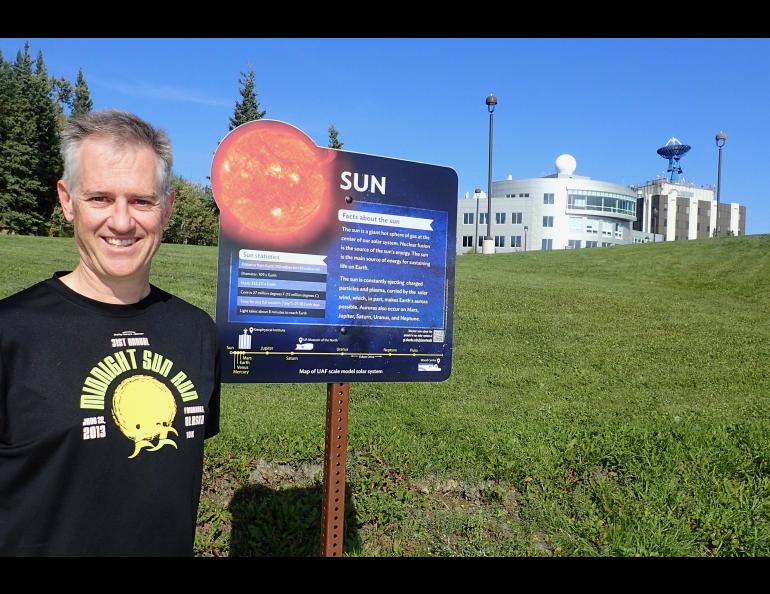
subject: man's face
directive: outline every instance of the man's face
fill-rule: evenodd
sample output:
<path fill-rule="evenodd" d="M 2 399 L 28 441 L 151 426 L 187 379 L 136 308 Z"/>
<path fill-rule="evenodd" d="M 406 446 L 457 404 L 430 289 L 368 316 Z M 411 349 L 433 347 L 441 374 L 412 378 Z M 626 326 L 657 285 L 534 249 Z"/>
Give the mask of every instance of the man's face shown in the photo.
<path fill-rule="evenodd" d="M 57 188 L 65 217 L 73 224 L 81 263 L 104 282 L 134 280 L 148 282 L 151 260 L 161 243 L 163 228 L 170 218 L 174 196 L 169 196 L 164 207 L 156 187 L 156 155 L 150 147 L 127 145 L 118 149 L 108 138 L 88 137 L 80 146 L 80 169 L 75 188 L 67 188 L 63 181 L 59 181 Z"/>

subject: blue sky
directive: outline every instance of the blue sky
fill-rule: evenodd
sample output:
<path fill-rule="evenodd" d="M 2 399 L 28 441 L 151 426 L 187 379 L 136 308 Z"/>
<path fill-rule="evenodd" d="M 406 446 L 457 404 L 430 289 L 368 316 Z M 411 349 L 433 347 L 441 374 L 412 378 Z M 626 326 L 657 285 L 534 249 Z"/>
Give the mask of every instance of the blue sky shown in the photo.
<path fill-rule="evenodd" d="M 214 150 L 226 133 L 238 94 L 240 73 L 250 64 L 255 67 L 258 98 L 268 117 L 291 123 L 325 147 L 330 123 L 334 123 L 347 150 L 448 166 L 458 171 L 460 195 L 487 184 L 488 114 L 484 101 L 489 92 L 496 95 L 493 179 L 536 177 L 552 173 L 555 158 L 566 151 L 577 159 L 576 174 L 627 185 L 640 183 L 664 174 L 668 163 L 654 152 L 673 135 L 693 148 L 681 161 L 684 179 L 700 185 L 716 185 L 717 155 L 714 136 L 721 129 L 727 134 L 722 171 L 721 201 L 737 201 L 747 207 L 747 234 L 770 233 L 770 201 L 763 181 L 770 151 L 770 39 L 155 39 L 34 39 L 29 39 L 33 56 L 42 49 L 49 73 L 73 80 L 82 66 L 96 109 L 112 107 L 130 110 L 169 131 L 175 150 L 175 173 L 205 184 Z M 25 39 L 0 39 L 3 58 L 12 60 Z"/>

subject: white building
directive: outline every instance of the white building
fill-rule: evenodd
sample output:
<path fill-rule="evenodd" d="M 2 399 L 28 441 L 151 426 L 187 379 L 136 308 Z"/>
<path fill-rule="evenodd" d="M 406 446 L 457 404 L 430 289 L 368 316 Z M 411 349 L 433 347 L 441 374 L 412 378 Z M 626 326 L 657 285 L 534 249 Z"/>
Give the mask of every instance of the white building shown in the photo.
<path fill-rule="evenodd" d="M 633 188 L 637 195 L 637 211 L 638 219 L 634 226 L 638 231 L 655 232 L 662 234 L 667 241 L 694 239 L 703 239 L 712 236 L 716 223 L 717 208 L 714 187 L 700 186 L 684 181 L 671 182 L 665 179 L 647 181 L 644 185 Z M 736 203 L 727 203 L 720 201 L 719 210 L 719 219 L 720 235 L 745 235 L 746 207 Z"/>
<path fill-rule="evenodd" d="M 556 173 L 540 178 L 498 181 L 492 183 L 492 205 L 491 236 L 495 242 L 495 252 L 502 252 L 599 247 L 659 240 L 663 237 L 632 230 L 632 226 L 636 218 L 637 190 L 618 184 L 593 180 L 589 177 L 575 175 L 576 161 L 571 155 L 563 154 L 555 160 Z M 457 253 L 481 252 L 483 239 L 487 234 L 487 221 L 488 201 L 484 191 L 458 200 Z"/>

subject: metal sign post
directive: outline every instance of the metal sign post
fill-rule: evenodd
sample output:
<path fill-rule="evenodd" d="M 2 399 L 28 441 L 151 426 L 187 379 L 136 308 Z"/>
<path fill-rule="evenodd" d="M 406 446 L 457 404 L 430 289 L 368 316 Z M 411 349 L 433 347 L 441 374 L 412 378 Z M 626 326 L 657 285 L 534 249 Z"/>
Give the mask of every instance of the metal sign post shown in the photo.
<path fill-rule="evenodd" d="M 326 435 L 324 469 L 321 542 L 321 556 L 328 557 L 342 556 L 343 551 L 344 533 L 346 463 L 346 453 L 349 407 L 349 383 L 329 383 L 327 387 Z"/>

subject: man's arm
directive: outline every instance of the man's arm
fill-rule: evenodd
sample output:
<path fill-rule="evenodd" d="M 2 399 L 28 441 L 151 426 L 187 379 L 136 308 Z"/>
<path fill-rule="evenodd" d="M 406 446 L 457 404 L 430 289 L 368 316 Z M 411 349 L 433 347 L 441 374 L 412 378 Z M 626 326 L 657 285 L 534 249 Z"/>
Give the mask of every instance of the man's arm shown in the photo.
<path fill-rule="evenodd" d="M 219 433 L 220 427 L 220 402 L 221 380 L 220 357 L 220 351 L 218 347 L 215 352 L 215 369 L 213 390 L 209 402 L 209 409 L 204 434 L 204 438 L 212 437 Z"/>

